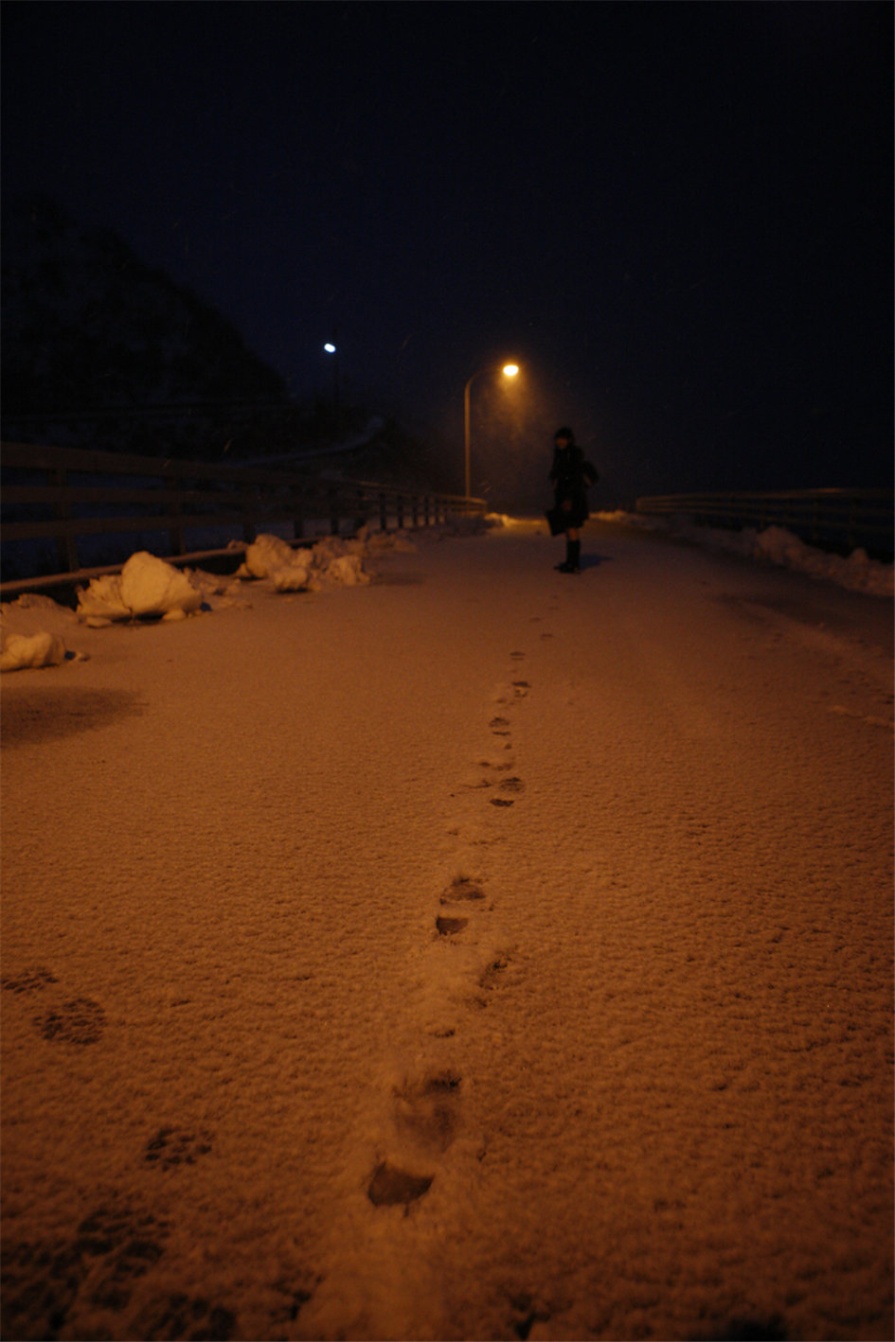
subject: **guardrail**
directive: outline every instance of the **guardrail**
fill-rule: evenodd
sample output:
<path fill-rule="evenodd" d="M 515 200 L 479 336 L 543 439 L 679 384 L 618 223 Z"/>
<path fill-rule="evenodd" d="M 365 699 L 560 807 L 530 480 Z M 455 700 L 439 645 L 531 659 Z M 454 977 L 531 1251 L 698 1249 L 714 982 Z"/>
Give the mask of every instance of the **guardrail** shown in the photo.
<path fill-rule="evenodd" d="M 263 529 L 287 529 L 296 541 L 314 534 L 341 534 L 371 523 L 382 529 L 428 526 L 446 521 L 449 515 L 484 514 L 485 500 L 363 481 L 343 480 L 277 470 L 26 444 L 2 443 L 0 449 L 3 478 L 2 544 L 41 541 L 55 543 L 55 556 L 63 575 L 83 569 L 82 545 L 86 538 L 157 534 L 170 560 L 200 551 L 204 555 L 233 548 L 223 538 L 227 529 L 236 529 L 246 545 Z"/>
<path fill-rule="evenodd" d="M 775 525 L 789 529 L 806 541 L 820 546 L 843 545 L 853 548 L 860 546 L 891 556 L 893 552 L 893 493 L 885 489 L 854 489 L 828 488 L 772 492 L 738 492 L 647 496 L 636 499 L 636 510 L 643 514 L 684 516 L 696 524 L 739 529 L 747 525 L 763 529 Z"/>

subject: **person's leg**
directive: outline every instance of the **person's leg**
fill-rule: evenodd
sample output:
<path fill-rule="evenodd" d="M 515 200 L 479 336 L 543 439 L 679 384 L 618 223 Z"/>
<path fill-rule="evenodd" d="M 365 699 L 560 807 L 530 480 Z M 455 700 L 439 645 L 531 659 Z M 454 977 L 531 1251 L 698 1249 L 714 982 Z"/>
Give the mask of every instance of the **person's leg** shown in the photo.
<path fill-rule="evenodd" d="M 567 532 L 567 564 L 570 571 L 576 572 L 580 570 L 580 532 L 578 528 L 570 528 Z"/>

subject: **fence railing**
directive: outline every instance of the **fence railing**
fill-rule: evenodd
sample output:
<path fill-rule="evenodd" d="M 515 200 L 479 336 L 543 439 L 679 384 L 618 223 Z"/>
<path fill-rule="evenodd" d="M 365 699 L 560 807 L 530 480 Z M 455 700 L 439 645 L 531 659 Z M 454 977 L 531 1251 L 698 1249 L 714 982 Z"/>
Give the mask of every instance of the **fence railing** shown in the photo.
<path fill-rule="evenodd" d="M 789 529 L 808 542 L 820 545 L 862 546 L 891 556 L 893 549 L 893 492 L 885 489 L 850 489 L 831 488 L 773 492 L 743 492 L 665 495 L 637 498 L 637 512 L 651 515 L 682 516 L 697 524 L 733 528 L 752 526 L 762 529 L 775 525 Z"/>
<path fill-rule="evenodd" d="M 444 522 L 451 515 L 484 513 L 485 500 L 364 481 L 333 479 L 279 470 L 127 455 L 112 452 L 5 443 L 0 445 L 3 517 L 1 540 L 5 551 L 26 542 L 49 542 L 61 574 L 84 569 L 86 539 L 155 535 L 168 559 L 231 548 L 229 540 L 248 544 L 264 529 L 287 531 L 294 540 L 324 534 L 347 534 L 368 523 L 381 530 L 424 527 Z"/>

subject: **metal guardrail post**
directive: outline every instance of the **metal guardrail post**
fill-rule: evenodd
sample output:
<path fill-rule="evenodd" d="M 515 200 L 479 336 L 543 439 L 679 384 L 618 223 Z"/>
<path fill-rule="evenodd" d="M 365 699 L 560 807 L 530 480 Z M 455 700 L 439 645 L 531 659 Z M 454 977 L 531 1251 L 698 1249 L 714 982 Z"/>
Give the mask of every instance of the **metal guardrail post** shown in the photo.
<path fill-rule="evenodd" d="M 293 534 L 295 539 L 303 539 L 304 531 L 304 493 L 303 486 L 298 483 L 293 483 L 290 490 L 292 502 L 292 516 Z"/>
<path fill-rule="evenodd" d="M 404 528 L 404 501 L 403 497 L 400 493 L 396 495 L 396 504 L 397 526 L 399 530 Z"/>
<path fill-rule="evenodd" d="M 71 572 L 77 571 L 79 567 L 79 562 L 76 538 L 73 534 L 60 534 L 57 538 L 57 549 L 61 569 Z M 68 521 L 72 514 L 68 503 L 63 497 L 55 506 L 56 517 L 61 521 Z M 63 470 L 55 470 L 53 474 L 54 485 L 58 488 L 64 490 L 67 482 L 67 473 Z"/>
<path fill-rule="evenodd" d="M 169 530 L 169 543 L 173 554 L 180 555 L 185 552 L 184 530 L 179 519 L 182 513 L 182 506 L 181 491 L 182 481 L 180 477 L 175 475 L 167 475 L 163 477 L 164 485 L 176 491 L 170 508 L 172 520 L 172 525 Z"/>
<path fill-rule="evenodd" d="M 379 512 L 380 528 L 384 532 L 388 531 L 388 516 L 387 497 L 385 491 L 380 491 L 379 496 Z"/>
<path fill-rule="evenodd" d="M 240 492 L 241 508 L 243 519 L 243 539 L 245 544 L 253 544 L 257 535 L 254 518 L 255 513 L 254 502 L 255 490 L 250 487 L 243 487 Z"/>

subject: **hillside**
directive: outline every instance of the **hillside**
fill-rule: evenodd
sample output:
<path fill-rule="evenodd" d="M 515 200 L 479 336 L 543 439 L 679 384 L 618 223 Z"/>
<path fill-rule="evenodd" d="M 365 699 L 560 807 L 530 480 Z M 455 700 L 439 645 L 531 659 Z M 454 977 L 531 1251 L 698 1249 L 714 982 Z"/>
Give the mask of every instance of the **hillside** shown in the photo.
<path fill-rule="evenodd" d="M 240 334 L 219 312 L 163 273 L 146 266 L 122 240 L 109 231 L 83 229 L 49 198 L 31 197 L 3 203 L 2 321 L 3 433 L 5 438 L 37 439 L 81 446 L 113 446 L 135 451 L 205 450 L 210 418 L 168 409 L 190 403 L 285 403 L 283 379 L 247 349 Z"/>

